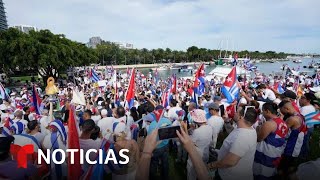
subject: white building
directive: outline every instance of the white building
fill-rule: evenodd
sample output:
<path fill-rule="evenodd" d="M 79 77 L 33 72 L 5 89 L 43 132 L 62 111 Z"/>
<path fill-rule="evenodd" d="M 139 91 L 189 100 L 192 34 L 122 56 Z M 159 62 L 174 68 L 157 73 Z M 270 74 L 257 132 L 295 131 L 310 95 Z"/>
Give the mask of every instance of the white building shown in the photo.
<path fill-rule="evenodd" d="M 133 44 L 128 43 L 114 42 L 114 43 L 120 47 L 120 48 L 125 49 L 133 49 Z"/>
<path fill-rule="evenodd" d="M 89 40 L 89 42 L 87 44 L 88 47 L 92 48 L 96 48 L 97 45 L 101 44 L 103 40 L 99 37 L 91 37 Z"/>
<path fill-rule="evenodd" d="M 17 29 L 22 32 L 26 33 L 30 33 L 28 32 L 32 30 L 34 31 L 37 31 L 38 29 L 36 27 L 28 25 L 14 25 L 16 26 L 11 26 L 16 29 Z"/>

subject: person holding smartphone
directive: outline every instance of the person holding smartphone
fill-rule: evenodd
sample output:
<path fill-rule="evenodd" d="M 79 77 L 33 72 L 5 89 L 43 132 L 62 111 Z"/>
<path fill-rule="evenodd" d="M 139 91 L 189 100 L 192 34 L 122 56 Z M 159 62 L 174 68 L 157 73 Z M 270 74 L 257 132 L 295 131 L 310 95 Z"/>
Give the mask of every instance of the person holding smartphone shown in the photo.
<path fill-rule="evenodd" d="M 156 176 L 159 163 L 159 160 L 161 160 L 161 172 L 160 174 L 162 179 L 169 179 L 169 159 L 168 161 L 169 155 L 169 140 L 167 139 L 168 140 L 164 140 L 159 144 L 158 144 L 156 148 L 152 153 L 151 163 L 150 168 L 150 179 L 155 179 Z M 163 127 L 169 126 L 173 123 L 170 120 L 162 116 L 159 120 L 153 120 L 149 126 L 148 131 L 148 135 L 149 135 L 156 129 Z M 159 105 L 154 109 L 159 112 L 164 110 L 164 106 Z"/>

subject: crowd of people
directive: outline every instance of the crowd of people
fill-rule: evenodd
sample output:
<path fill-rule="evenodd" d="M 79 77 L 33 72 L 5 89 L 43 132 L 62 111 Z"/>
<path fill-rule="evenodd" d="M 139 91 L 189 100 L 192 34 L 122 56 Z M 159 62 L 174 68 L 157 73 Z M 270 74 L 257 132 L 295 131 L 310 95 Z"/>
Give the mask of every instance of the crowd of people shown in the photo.
<path fill-rule="evenodd" d="M 58 86 L 59 90 L 54 97 L 46 95 L 38 86 L 31 84 L 31 92 L 27 85 L 19 92 L 12 90 L 7 96 L 2 92 L 0 134 L 0 178 L 13 179 L 35 178 L 40 177 L 55 179 L 62 179 L 67 177 L 67 163 L 59 165 L 52 163 L 48 165 L 40 166 L 30 160 L 27 169 L 17 168 L 17 164 L 11 144 L 22 146 L 33 143 L 35 153 L 40 149 L 44 150 L 61 149 L 66 150 L 68 146 L 68 124 L 71 109 L 75 110 L 75 117 L 79 134 L 79 140 L 80 148 L 86 151 L 90 149 L 101 149 L 102 142 L 107 141 L 112 144 L 109 149 L 113 149 L 117 153 L 122 149 L 129 149 L 129 163 L 117 168 L 110 168 L 107 164 L 102 172 L 101 177 L 109 177 L 108 174 L 112 174 L 112 179 L 153 179 L 159 177 L 166 179 L 172 178 L 169 174 L 170 163 L 179 163 L 185 165 L 187 179 L 254 179 L 319 179 L 320 173 L 314 169 L 320 169 L 320 158 L 308 162 L 311 149 L 310 143 L 320 143 L 310 139 L 320 121 L 320 90 L 318 77 L 288 75 L 283 77 L 271 76 L 260 79 L 248 79 L 244 77 L 237 77 L 240 86 L 239 95 L 232 102 L 228 102 L 222 90 L 223 84 L 218 83 L 216 78 L 206 82 L 202 95 L 195 100 L 190 89 L 194 88 L 194 80 L 176 78 L 174 85 L 171 78 L 160 80 L 155 76 L 144 77 L 136 70 L 133 105 L 129 106 L 126 98 L 131 79 L 121 77 L 120 73 L 113 72 L 105 76 L 106 84 L 102 87 L 95 83 L 79 78 L 74 82 Z M 178 138 L 158 141 L 158 129 L 166 126 L 181 126 L 181 131 L 177 131 Z M 92 165 L 85 162 L 81 166 L 83 175 L 87 174 Z M 164 91 L 171 85 L 176 89 L 167 96 L 164 96 Z M 175 162 L 169 161 L 169 151 L 175 152 Z M 90 159 L 94 160 L 97 156 L 91 152 Z M 223 142 L 220 148 L 219 142 Z M 82 96 L 85 101 L 80 100 Z"/>

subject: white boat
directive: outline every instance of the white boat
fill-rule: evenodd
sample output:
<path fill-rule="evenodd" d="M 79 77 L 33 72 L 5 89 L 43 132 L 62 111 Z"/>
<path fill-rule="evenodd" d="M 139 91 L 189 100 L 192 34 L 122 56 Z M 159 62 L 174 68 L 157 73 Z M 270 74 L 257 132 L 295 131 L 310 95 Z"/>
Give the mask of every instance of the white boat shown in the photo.
<path fill-rule="evenodd" d="M 302 60 L 300 59 L 296 59 L 298 60 L 293 60 L 294 63 L 302 63 Z"/>
<path fill-rule="evenodd" d="M 207 80 L 211 80 L 212 77 L 216 77 L 225 79 L 231 71 L 233 67 L 231 66 L 218 66 L 210 72 L 206 78 Z M 236 70 L 237 76 L 243 75 L 247 75 L 245 76 L 248 77 L 248 80 L 251 76 L 251 72 L 246 70 L 243 68 L 239 66 L 236 66 Z"/>
<path fill-rule="evenodd" d="M 159 66 L 161 67 L 151 68 L 154 72 L 155 70 L 160 71 L 169 70 L 170 68 L 166 66 Z"/>
<path fill-rule="evenodd" d="M 193 71 L 194 68 L 192 66 L 188 66 L 184 65 L 186 66 L 181 66 L 178 71 L 181 72 L 188 72 Z"/>

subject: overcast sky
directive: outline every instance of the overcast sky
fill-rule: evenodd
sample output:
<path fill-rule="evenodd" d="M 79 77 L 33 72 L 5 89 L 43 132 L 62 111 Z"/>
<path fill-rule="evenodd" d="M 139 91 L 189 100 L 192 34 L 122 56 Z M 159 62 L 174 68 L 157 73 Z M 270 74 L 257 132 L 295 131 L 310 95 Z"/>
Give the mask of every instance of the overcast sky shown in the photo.
<path fill-rule="evenodd" d="M 228 49 L 245 50 L 256 50 L 263 51 L 270 50 L 301 53 L 320 53 L 320 0 L 3 0 L 5 4 L 9 26 L 22 24 L 35 26 L 41 29 L 48 29 L 55 33 L 65 34 L 70 39 L 85 43 L 91 36 L 99 36 L 104 40 L 133 43 L 136 48 L 164 48 L 168 47 L 172 49 L 183 50 L 192 45 L 205 48 L 217 49 L 222 41 L 222 48 L 227 48 L 227 38 L 229 43 Z"/>

